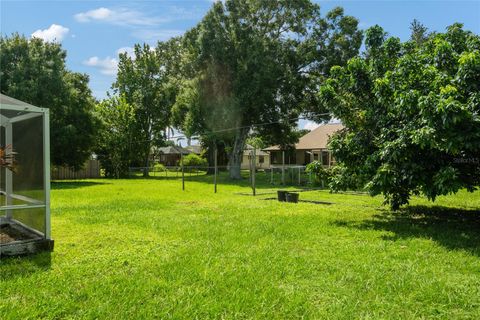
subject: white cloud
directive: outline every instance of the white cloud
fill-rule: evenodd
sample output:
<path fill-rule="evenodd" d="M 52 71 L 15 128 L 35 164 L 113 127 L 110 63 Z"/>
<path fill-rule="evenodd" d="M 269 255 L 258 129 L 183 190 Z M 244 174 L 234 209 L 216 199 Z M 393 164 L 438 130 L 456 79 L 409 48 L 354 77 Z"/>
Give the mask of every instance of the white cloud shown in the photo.
<path fill-rule="evenodd" d="M 99 57 L 95 56 L 91 57 L 82 63 L 85 65 L 93 67 L 98 68 L 102 74 L 107 75 L 114 75 L 117 73 L 118 65 L 118 60 L 114 58 L 108 57 L 104 59 L 100 59 Z"/>
<path fill-rule="evenodd" d="M 84 65 L 96 68 L 98 68 L 100 72 L 105 75 L 116 75 L 118 68 L 118 59 L 107 56 L 106 58 L 102 59 L 97 56 L 93 56 L 83 62 Z M 122 47 L 115 51 L 116 58 L 121 53 L 127 53 L 127 56 L 133 59 L 135 58 L 134 52 L 134 48 L 130 47 Z"/>
<path fill-rule="evenodd" d="M 85 23 L 95 21 L 99 21 L 108 23 L 116 25 L 129 26 L 155 26 L 161 24 L 159 23 L 170 21 L 167 19 L 156 17 L 150 17 L 141 12 L 124 8 L 111 9 L 103 7 L 100 8 L 80 13 L 74 15 L 74 18 L 79 22 Z"/>
<path fill-rule="evenodd" d="M 312 130 L 316 129 L 318 127 L 320 127 L 318 126 L 320 125 L 315 122 L 311 121 L 307 121 L 304 126 L 303 128 L 311 131 Z"/>
<path fill-rule="evenodd" d="M 185 32 L 182 30 L 138 30 L 133 32 L 133 36 L 134 36 L 144 41 L 165 41 L 173 37 L 182 35 Z"/>
<path fill-rule="evenodd" d="M 133 47 L 121 47 L 123 48 L 119 48 L 116 52 L 117 56 L 122 53 L 126 53 L 128 57 L 129 57 L 133 59 L 135 58 L 134 49 Z"/>
<path fill-rule="evenodd" d="M 37 30 L 31 34 L 32 39 L 33 38 L 39 38 L 45 40 L 43 41 L 52 42 L 61 42 L 69 32 L 69 28 L 67 28 L 63 26 L 55 24 L 52 24 L 48 29 L 41 30 L 41 29 Z"/>

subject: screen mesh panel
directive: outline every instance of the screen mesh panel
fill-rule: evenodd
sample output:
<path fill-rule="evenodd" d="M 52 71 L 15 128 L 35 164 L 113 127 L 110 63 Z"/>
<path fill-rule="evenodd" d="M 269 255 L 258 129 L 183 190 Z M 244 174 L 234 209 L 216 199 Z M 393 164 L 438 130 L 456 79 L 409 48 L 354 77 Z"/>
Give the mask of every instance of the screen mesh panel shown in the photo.
<path fill-rule="evenodd" d="M 5 191 L 5 174 L 7 169 L 5 168 L 0 168 L 0 191 Z M 5 128 L 2 126 L 0 126 L 0 147 L 3 148 L 5 147 Z M 0 196 L 0 206 L 6 205 L 6 198 L 1 193 Z M 2 214 L 0 211 L 0 215 Z"/>
<path fill-rule="evenodd" d="M 13 193 L 25 196 L 43 202 L 45 197 L 44 190 L 44 172 L 43 149 L 43 121 L 42 117 L 36 117 L 30 119 L 14 123 L 13 126 L 13 141 L 12 145 L 13 149 L 16 153 L 17 164 L 15 173 L 13 175 Z"/>
<path fill-rule="evenodd" d="M 45 208 L 28 208 L 26 209 L 20 209 L 12 210 L 12 218 L 22 223 L 28 227 L 32 229 L 36 230 L 44 234 L 45 234 Z"/>

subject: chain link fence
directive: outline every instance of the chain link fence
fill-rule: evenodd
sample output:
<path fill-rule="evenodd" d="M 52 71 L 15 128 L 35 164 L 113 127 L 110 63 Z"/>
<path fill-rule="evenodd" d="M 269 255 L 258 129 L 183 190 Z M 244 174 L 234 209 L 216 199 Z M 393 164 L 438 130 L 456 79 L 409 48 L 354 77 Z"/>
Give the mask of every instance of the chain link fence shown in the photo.
<path fill-rule="evenodd" d="M 184 189 L 186 183 L 195 181 L 212 184 L 216 187 L 223 184 L 245 186 L 251 186 L 255 195 L 257 188 L 264 189 L 275 189 L 285 187 L 290 187 L 309 188 L 313 187 L 313 178 L 310 173 L 306 172 L 306 166 L 284 166 L 271 166 L 267 168 L 245 169 L 241 170 L 241 179 L 231 179 L 229 176 L 229 166 L 219 166 L 215 167 L 211 166 L 163 166 L 141 167 L 129 167 L 129 178 L 136 178 L 165 179 L 177 179 Z"/>

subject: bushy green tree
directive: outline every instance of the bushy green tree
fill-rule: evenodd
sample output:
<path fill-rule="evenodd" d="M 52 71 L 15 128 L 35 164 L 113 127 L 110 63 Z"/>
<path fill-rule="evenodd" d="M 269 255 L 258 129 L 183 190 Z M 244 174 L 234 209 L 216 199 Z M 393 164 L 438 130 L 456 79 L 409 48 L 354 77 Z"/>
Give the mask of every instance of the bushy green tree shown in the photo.
<path fill-rule="evenodd" d="M 81 167 L 91 154 L 95 142 L 96 122 L 93 116 L 93 110 L 95 102 L 88 85 L 88 75 L 72 72 L 66 69 L 65 63 L 66 53 L 58 43 L 45 42 L 39 38 L 28 39 L 17 34 L 7 37 L 0 37 L 0 91 L 4 94 L 37 106 L 50 109 L 51 160 L 54 165 L 65 165 L 77 169 Z"/>
<path fill-rule="evenodd" d="M 175 73 L 179 62 L 176 56 L 178 40 L 175 38 L 166 42 L 158 42 L 157 46 L 153 48 L 146 44 L 142 45 L 135 45 L 133 58 L 124 53 L 120 54 L 117 78 L 113 88 L 116 94 L 124 97 L 127 103 L 134 108 L 135 130 L 130 142 L 137 151 L 141 163 L 148 169 L 151 149 L 155 145 L 160 146 L 164 144 L 165 138 L 164 132 L 170 124 L 170 112 L 175 99 L 178 86 L 175 80 Z M 144 175 L 148 175 L 148 170 L 145 170 Z"/>
<path fill-rule="evenodd" d="M 480 182 L 480 36 L 463 29 L 461 24 L 455 24 L 447 28 L 447 33 L 433 35 L 422 44 L 409 42 L 403 43 L 397 38 L 386 38 L 382 29 L 376 25 L 366 32 L 366 54 L 364 58 L 352 58 L 345 67 L 332 67 L 331 78 L 319 89 L 319 99 L 324 106 L 333 112 L 334 116 L 342 120 L 345 128 L 331 140 L 330 145 L 340 166 L 343 176 L 354 176 L 374 195 L 382 193 L 386 201 L 394 209 L 408 202 L 412 194 L 423 194 L 433 201 L 438 196 L 456 192 L 463 187 L 472 192 Z M 335 179 L 343 183 L 349 179 Z"/>
<path fill-rule="evenodd" d="M 191 153 L 183 157 L 183 165 L 187 167 L 207 167 L 208 165 L 207 160 L 204 158 L 203 158 L 196 154 Z"/>
<path fill-rule="evenodd" d="M 414 19 L 410 26 L 411 33 L 410 40 L 415 44 L 419 46 L 423 44 L 428 38 L 429 34 L 428 32 L 428 28 L 418 21 L 418 20 Z"/>
<path fill-rule="evenodd" d="M 132 138 L 136 136 L 135 108 L 127 102 L 124 96 L 119 97 L 110 97 L 97 104 L 95 110 L 101 124 L 98 136 L 98 140 L 96 152 L 107 177 L 116 178 L 126 177 L 128 174 L 129 165 L 136 160 L 136 154 L 138 151 L 131 142 Z"/>
<path fill-rule="evenodd" d="M 316 185 L 320 185 L 324 186 L 329 184 L 332 174 L 332 168 L 325 168 L 320 161 L 313 161 L 307 165 L 305 171 L 310 174 L 313 178 L 313 184 Z"/>
<path fill-rule="evenodd" d="M 224 2 L 216 2 L 198 26 L 187 33 L 184 38 L 184 56 L 188 66 L 185 70 L 185 79 L 174 108 L 177 125 L 189 135 L 197 134 L 202 136 L 202 140 L 216 143 L 220 140 L 228 151 L 230 178 L 240 179 L 240 166 L 246 139 L 252 130 L 262 136 L 266 142 L 287 145 L 296 142 L 297 136 L 293 133 L 298 115 L 315 103 L 315 92 L 319 81 L 327 75 L 331 65 L 342 64 L 358 53 L 363 34 L 357 29 L 358 21 L 352 17 L 344 16 L 342 8 L 335 9 L 324 18 L 320 16 L 319 6 L 307 0 L 293 1 L 286 0 L 266 1 L 254 0 L 248 1 L 228 0 Z"/>

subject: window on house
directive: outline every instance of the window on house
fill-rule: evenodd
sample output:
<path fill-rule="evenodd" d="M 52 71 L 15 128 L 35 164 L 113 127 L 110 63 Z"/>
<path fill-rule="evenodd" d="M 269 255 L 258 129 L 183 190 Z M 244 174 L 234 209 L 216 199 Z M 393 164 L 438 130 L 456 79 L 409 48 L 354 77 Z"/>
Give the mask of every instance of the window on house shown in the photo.
<path fill-rule="evenodd" d="M 304 153 L 304 165 L 306 165 L 310 163 L 311 161 L 311 153 L 306 151 Z"/>
<path fill-rule="evenodd" d="M 259 163 L 264 163 L 264 156 L 260 155 L 259 158 Z"/>
<path fill-rule="evenodd" d="M 327 166 L 331 165 L 330 164 L 329 157 L 329 152 L 327 151 L 323 151 L 321 152 L 322 158 L 322 165 Z"/>
<path fill-rule="evenodd" d="M 271 152 L 271 160 L 272 164 L 277 164 L 278 162 L 278 153 L 276 152 Z"/>

